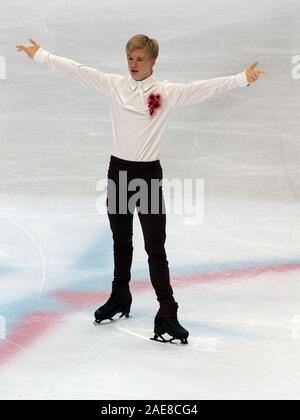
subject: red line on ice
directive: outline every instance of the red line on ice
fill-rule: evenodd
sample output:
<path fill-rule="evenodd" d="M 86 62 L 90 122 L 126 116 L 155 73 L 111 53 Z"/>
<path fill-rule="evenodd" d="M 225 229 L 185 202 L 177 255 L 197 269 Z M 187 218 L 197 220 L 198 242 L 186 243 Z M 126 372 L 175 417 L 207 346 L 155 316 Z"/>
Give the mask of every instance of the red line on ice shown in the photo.
<path fill-rule="evenodd" d="M 25 349 L 35 342 L 42 335 L 51 330 L 53 326 L 57 324 L 64 316 L 64 313 L 47 312 L 35 312 L 28 315 L 20 322 L 8 336 L 0 348 L 0 365 L 7 361 L 21 351 Z"/>
<path fill-rule="evenodd" d="M 7 338 L 0 347 L 0 365 L 4 363 L 29 346 L 38 340 L 39 337 L 50 331 L 66 316 L 73 310 L 100 304 L 107 299 L 110 293 L 106 292 L 98 292 L 58 291 L 51 294 L 66 305 L 66 310 L 61 312 L 36 312 L 26 316 L 10 333 Z M 238 269 L 218 272 L 198 274 L 187 276 L 177 277 L 172 277 L 172 285 L 180 287 L 184 287 L 196 284 L 207 283 L 217 281 L 223 281 L 235 279 L 240 279 L 249 276 L 258 276 L 262 273 L 282 273 L 291 271 L 300 270 L 300 264 L 288 264 L 276 265 L 254 268 Z M 143 280 L 136 282 L 133 281 L 131 287 L 133 292 L 137 292 L 152 288 L 150 280 Z"/>

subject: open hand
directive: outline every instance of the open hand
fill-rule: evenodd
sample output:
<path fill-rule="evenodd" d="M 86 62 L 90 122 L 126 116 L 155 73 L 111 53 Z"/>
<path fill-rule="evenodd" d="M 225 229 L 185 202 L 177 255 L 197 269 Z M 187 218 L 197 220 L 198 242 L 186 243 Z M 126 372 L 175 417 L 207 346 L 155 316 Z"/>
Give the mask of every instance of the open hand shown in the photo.
<path fill-rule="evenodd" d="M 17 50 L 18 52 L 23 51 L 27 54 L 29 58 L 33 59 L 34 56 L 40 47 L 41 45 L 39 44 L 31 38 L 29 38 L 29 40 L 33 46 L 30 46 L 26 47 L 23 45 L 16 45 Z"/>
<path fill-rule="evenodd" d="M 266 73 L 265 71 L 261 70 L 255 68 L 259 62 L 257 61 L 253 63 L 247 68 L 246 73 L 248 83 L 254 83 L 261 75 Z"/>

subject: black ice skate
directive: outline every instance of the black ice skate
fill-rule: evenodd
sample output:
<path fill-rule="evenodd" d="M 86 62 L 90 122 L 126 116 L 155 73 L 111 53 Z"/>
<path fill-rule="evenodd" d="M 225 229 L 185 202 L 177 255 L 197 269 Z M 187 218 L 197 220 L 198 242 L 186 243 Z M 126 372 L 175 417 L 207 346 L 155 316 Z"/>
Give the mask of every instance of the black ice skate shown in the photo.
<path fill-rule="evenodd" d="M 132 297 L 129 292 L 129 296 L 127 300 L 122 299 L 118 298 L 113 295 L 108 299 L 108 301 L 95 312 L 95 323 L 99 325 L 102 321 L 107 319 L 113 321 L 113 318 L 116 314 L 121 313 L 120 318 L 124 316 L 127 318 L 129 317 L 130 310 L 132 302 Z"/>
<path fill-rule="evenodd" d="M 167 343 L 167 342 L 171 343 L 175 340 L 180 340 L 181 344 L 188 344 L 187 337 L 189 336 L 189 332 L 180 325 L 178 321 L 177 316 L 173 317 L 160 317 L 156 316 L 155 318 L 154 333 L 154 337 L 150 339 L 152 340 Z M 167 340 L 162 336 L 166 333 L 172 337 L 171 339 Z"/>

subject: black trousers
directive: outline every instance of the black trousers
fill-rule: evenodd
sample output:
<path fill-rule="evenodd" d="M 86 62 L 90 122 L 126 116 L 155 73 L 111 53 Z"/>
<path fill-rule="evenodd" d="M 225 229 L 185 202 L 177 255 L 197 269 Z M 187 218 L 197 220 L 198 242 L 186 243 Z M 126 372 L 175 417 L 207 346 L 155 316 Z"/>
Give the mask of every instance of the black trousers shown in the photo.
<path fill-rule="evenodd" d="M 112 286 L 112 293 L 125 294 L 129 292 L 129 283 L 131 279 L 131 270 L 133 255 L 133 219 L 136 208 L 143 232 L 145 250 L 148 256 L 150 279 L 160 305 L 160 315 L 173 315 L 178 306 L 173 297 L 173 292 L 170 282 L 169 266 L 165 250 L 166 230 L 166 213 L 162 185 L 155 189 L 151 189 L 151 180 L 156 180 L 157 184 L 163 179 L 163 171 L 159 160 L 147 162 L 127 161 L 111 155 L 108 173 L 108 184 L 106 206 L 113 238 L 114 262 L 114 278 Z M 141 197 L 141 186 L 127 188 L 133 180 L 140 180 L 147 189 L 148 200 L 144 200 L 145 194 Z M 155 201 L 155 207 L 151 208 Z"/>

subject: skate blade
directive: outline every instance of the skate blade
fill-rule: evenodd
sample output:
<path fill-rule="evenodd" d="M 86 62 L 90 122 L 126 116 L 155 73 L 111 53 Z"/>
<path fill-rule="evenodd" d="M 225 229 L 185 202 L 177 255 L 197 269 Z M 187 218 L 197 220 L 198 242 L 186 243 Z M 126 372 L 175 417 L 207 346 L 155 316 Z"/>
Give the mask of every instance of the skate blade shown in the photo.
<path fill-rule="evenodd" d="M 169 341 L 170 344 L 180 345 L 184 345 L 188 344 L 188 342 L 187 338 L 179 339 L 181 338 L 171 338 Z M 172 342 L 175 340 L 180 340 L 180 342 L 179 343 L 175 342 Z"/>
<path fill-rule="evenodd" d="M 99 325 L 104 321 L 109 321 L 114 322 L 120 320 L 124 315 L 126 319 L 127 318 L 130 318 L 129 314 L 121 314 L 119 317 L 115 318 L 107 318 L 100 320 L 96 320 L 94 321 L 94 325 L 98 326 Z M 106 324 L 101 324 L 103 325 L 108 324 L 108 322 L 104 323 Z"/>
<path fill-rule="evenodd" d="M 182 339 L 174 338 L 166 340 L 162 336 L 161 339 L 153 337 L 154 338 L 150 338 L 150 340 L 165 343 L 169 343 L 175 345 L 179 345 L 179 346 L 188 344 L 188 343 L 187 339 Z M 174 340 L 180 340 L 180 342 L 174 342 Z"/>
<path fill-rule="evenodd" d="M 155 333 L 154 337 L 150 338 L 150 340 L 164 343 L 170 342 L 168 340 L 164 339 L 165 338 L 160 335 L 156 334 Z"/>
<path fill-rule="evenodd" d="M 108 319 L 109 318 L 107 318 L 100 320 L 96 320 L 94 321 L 94 325 L 98 326 L 99 325 L 104 321 L 112 321 L 110 322 L 116 321 L 112 318 Z M 108 324 L 108 323 L 109 322 L 105 323 Z M 104 325 L 103 323 L 102 325 Z"/>

